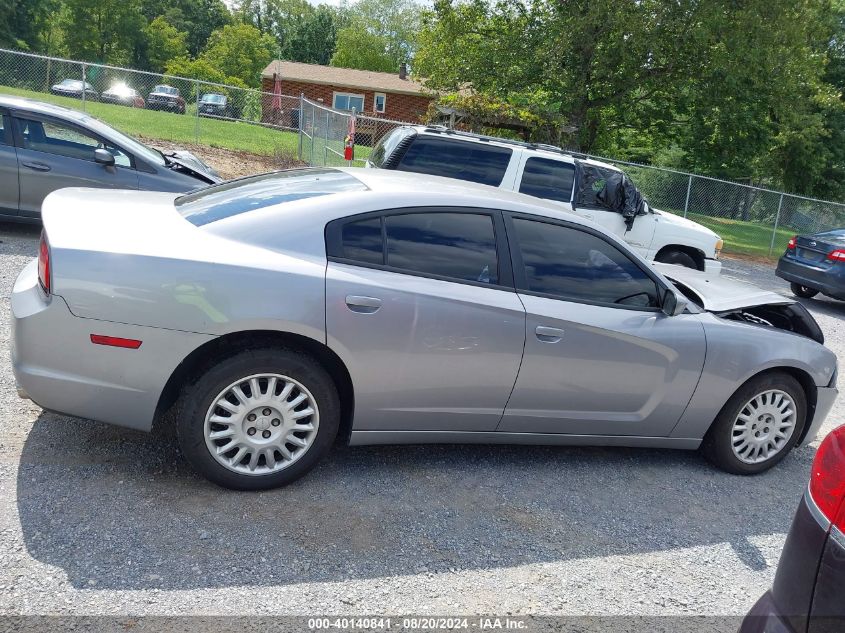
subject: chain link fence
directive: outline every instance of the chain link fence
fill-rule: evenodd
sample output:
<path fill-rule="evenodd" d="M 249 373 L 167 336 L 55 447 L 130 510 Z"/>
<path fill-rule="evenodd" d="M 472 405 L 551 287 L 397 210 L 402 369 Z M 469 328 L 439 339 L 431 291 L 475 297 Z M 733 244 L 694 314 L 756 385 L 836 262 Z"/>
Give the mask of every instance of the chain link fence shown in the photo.
<path fill-rule="evenodd" d="M 398 126 L 409 125 L 408 122 L 358 115 L 335 110 L 302 97 L 302 114 L 300 136 L 299 158 L 310 165 L 327 166 L 363 166 L 373 147 L 390 131 Z M 344 152 L 351 118 L 355 116 L 355 138 L 353 160 L 346 161 Z"/>
<path fill-rule="evenodd" d="M 128 134 L 147 140 L 198 144 L 277 157 L 282 164 L 296 157 L 307 164 L 328 166 L 363 165 L 373 147 L 389 130 L 408 123 L 369 116 L 356 116 L 354 158 L 347 162 L 344 152 L 351 114 L 296 96 L 207 82 L 197 79 L 82 62 L 0 49 L 0 93 L 28 97 L 81 109 Z M 683 172 L 601 157 L 591 157 L 615 165 L 627 172 L 653 207 L 684 217 L 709 227 L 725 239 L 725 252 L 766 256 L 781 252 L 791 235 L 845 227 L 845 204 L 819 200 Z"/>
<path fill-rule="evenodd" d="M 86 112 L 128 134 L 150 140 L 184 144 L 193 143 L 290 159 L 297 154 L 301 105 L 299 96 L 279 95 L 255 89 L 213 83 L 198 79 L 63 59 L 0 49 L 0 93 L 51 102 Z"/>

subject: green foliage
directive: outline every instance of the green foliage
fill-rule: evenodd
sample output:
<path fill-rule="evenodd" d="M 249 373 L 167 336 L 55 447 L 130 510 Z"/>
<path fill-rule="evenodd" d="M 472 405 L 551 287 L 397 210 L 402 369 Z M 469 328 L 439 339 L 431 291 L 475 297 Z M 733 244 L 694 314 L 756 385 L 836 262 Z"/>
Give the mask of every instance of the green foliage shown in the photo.
<path fill-rule="evenodd" d="M 202 50 L 212 32 L 232 22 L 231 14 L 222 0 L 141 0 L 142 11 L 147 20 L 151 21 L 160 16 L 164 16 L 168 23 L 180 31 L 187 33 L 186 41 L 189 55 L 196 56 Z"/>
<path fill-rule="evenodd" d="M 159 72 L 163 70 L 169 60 L 187 57 L 188 53 L 186 44 L 187 38 L 187 33 L 178 30 L 174 27 L 162 16 L 158 16 L 146 26 L 145 33 L 147 44 L 147 56 L 150 65 L 150 69 Z"/>
<path fill-rule="evenodd" d="M 135 59 L 143 37 L 145 20 L 140 10 L 139 0 L 64 0 L 64 38 L 68 55 L 74 59 L 121 65 L 126 65 Z"/>
<path fill-rule="evenodd" d="M 0 47 L 13 48 L 28 50 L 38 50 L 42 42 L 41 34 L 51 13 L 56 10 L 56 0 L 6 0 L 5 6 L 0 11 Z"/>
<path fill-rule="evenodd" d="M 337 27 L 337 13 L 333 8 L 323 5 L 315 7 L 305 0 L 245 0 L 237 10 L 241 20 L 256 27 L 263 33 L 271 35 L 275 39 L 277 47 L 276 54 L 283 59 L 309 63 L 327 64 L 334 50 Z"/>
<path fill-rule="evenodd" d="M 346 4 L 343 9 L 347 26 L 357 28 L 381 39 L 386 57 L 392 61 L 391 72 L 396 72 L 402 63 L 412 62 L 416 48 L 416 41 L 421 24 L 422 8 L 416 0 L 359 0 L 353 4 Z"/>
<path fill-rule="evenodd" d="M 239 78 L 246 86 L 259 87 L 261 73 L 274 57 L 275 43 L 272 37 L 261 33 L 256 27 L 241 23 L 242 24 L 227 25 L 211 34 L 206 47 L 200 58 L 218 70 L 225 76 Z"/>
<path fill-rule="evenodd" d="M 336 49 L 330 61 L 332 66 L 384 72 L 393 72 L 398 70 L 393 59 L 388 54 L 386 40 L 381 36 L 355 26 L 349 26 L 338 31 Z"/>

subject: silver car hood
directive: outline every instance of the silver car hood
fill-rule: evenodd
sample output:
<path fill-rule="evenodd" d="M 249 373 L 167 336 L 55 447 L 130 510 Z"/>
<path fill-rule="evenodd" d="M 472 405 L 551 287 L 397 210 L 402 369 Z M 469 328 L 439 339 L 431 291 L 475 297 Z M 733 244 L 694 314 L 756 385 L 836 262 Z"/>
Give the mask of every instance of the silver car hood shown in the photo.
<path fill-rule="evenodd" d="M 754 285 L 728 278 L 723 275 L 714 276 L 700 271 L 676 265 L 657 263 L 653 263 L 654 268 L 670 280 L 686 287 L 696 294 L 701 300 L 702 307 L 707 311 L 716 312 L 722 312 L 764 305 L 787 305 L 796 302 L 775 292 L 760 289 Z"/>

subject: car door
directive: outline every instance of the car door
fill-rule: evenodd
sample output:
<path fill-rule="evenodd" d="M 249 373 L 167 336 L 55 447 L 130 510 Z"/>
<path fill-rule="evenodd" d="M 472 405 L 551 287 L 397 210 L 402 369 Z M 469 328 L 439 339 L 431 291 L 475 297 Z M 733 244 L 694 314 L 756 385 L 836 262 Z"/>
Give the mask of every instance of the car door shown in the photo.
<path fill-rule="evenodd" d="M 17 155 L 9 116 L 7 112 L 0 110 L 0 215 L 13 216 L 19 215 L 19 188 Z"/>
<path fill-rule="evenodd" d="M 516 432 L 643 436 L 658 437 L 668 435 L 687 406 L 701 373 L 705 355 L 705 336 L 697 314 L 665 315 L 658 307 L 664 289 L 648 270 L 598 232 L 577 225 L 523 216 L 507 216 L 516 284 L 527 313 L 525 353 L 517 381 L 498 431 Z"/>
<path fill-rule="evenodd" d="M 581 161 L 582 179 L 586 173 L 590 176 L 590 183 L 580 185 L 581 191 L 575 193 L 573 205 L 575 213 L 595 222 L 630 245 L 637 253 L 644 257 L 651 257 L 651 247 L 657 226 L 658 216 L 651 212 L 635 217 L 630 228 L 626 223 L 626 219 L 618 210 L 610 209 L 602 202 L 600 194 L 609 181 L 620 178 L 621 172 L 598 165 Z"/>
<path fill-rule="evenodd" d="M 355 431 L 495 431 L 519 370 L 525 335 L 525 313 L 513 287 L 501 213 L 482 210 L 426 208 L 357 216 L 332 222 L 327 229 L 326 322 L 328 343 L 347 365 L 355 390 Z"/>
<path fill-rule="evenodd" d="M 84 187 L 138 189 L 138 177 L 130 154 L 77 125 L 50 117 L 43 117 L 32 114 L 14 113 L 13 117 L 16 133 L 20 191 L 20 216 L 39 217 L 42 202 L 47 195 L 55 190 L 66 187 Z M 94 161 L 94 151 L 101 146 L 115 155 L 115 166 L 106 166 Z"/>

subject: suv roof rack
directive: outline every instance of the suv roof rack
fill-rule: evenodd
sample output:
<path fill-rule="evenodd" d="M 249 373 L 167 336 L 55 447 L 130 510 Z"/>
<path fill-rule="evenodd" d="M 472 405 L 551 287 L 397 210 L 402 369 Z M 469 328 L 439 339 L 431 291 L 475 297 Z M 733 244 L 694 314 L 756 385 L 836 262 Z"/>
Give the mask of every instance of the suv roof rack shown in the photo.
<path fill-rule="evenodd" d="M 424 127 L 424 131 L 434 133 L 473 139 L 484 142 L 494 142 L 521 147 L 529 149 L 547 151 L 568 156 L 578 156 L 572 152 L 567 151 L 559 147 L 547 144 L 521 141 L 517 140 L 491 136 L 451 129 L 441 125 L 430 125 Z"/>

